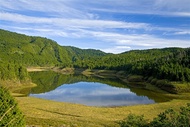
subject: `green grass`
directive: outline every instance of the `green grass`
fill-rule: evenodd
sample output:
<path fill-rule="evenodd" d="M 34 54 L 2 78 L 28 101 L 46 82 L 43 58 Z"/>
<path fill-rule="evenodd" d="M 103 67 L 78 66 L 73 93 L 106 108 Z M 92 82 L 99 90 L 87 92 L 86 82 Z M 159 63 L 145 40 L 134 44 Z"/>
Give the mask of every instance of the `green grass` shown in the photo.
<path fill-rule="evenodd" d="M 186 105 L 189 101 L 189 100 L 174 100 L 170 102 L 161 103 L 145 105 L 128 106 L 120 107 L 93 107 L 76 104 L 65 103 L 46 100 L 30 97 L 17 97 L 18 102 L 21 109 L 25 115 L 26 116 L 26 120 L 28 125 L 36 125 L 45 127 L 54 126 L 58 127 L 62 126 L 81 127 L 105 127 L 103 126 L 112 127 L 117 127 L 120 125 L 117 123 L 127 117 L 128 114 L 144 115 L 146 119 L 150 120 L 155 117 L 161 112 L 169 108 L 179 109 L 179 107 Z M 187 96 L 187 99 L 189 99 L 190 94 L 186 94 L 183 96 Z"/>
<path fill-rule="evenodd" d="M 171 82 L 175 87 L 176 91 L 180 92 L 178 93 L 183 92 L 190 92 L 190 83 L 188 82 Z"/>

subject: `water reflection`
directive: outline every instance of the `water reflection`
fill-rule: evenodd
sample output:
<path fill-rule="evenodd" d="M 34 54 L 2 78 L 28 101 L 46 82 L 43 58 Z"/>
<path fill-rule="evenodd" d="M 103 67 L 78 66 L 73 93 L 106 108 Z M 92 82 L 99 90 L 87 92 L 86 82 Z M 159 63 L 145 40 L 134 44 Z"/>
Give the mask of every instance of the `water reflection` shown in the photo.
<path fill-rule="evenodd" d="M 130 87 L 124 82 L 117 78 L 110 77 L 112 78 L 89 77 L 82 75 L 65 75 L 57 73 L 51 71 L 48 71 L 44 72 L 34 72 L 30 73 L 31 78 L 34 83 L 38 85 L 35 87 L 27 91 L 28 90 L 20 91 L 27 95 L 42 98 L 58 101 L 62 101 L 66 102 L 77 103 L 93 106 L 119 106 L 126 105 L 145 104 L 152 103 L 163 102 L 171 100 L 171 98 L 169 98 L 163 94 L 162 93 L 158 93 L 151 91 L 149 91 L 143 88 L 134 88 Z"/>
<path fill-rule="evenodd" d="M 142 96 L 138 96 L 134 93 L 130 92 L 130 89 L 113 87 L 105 84 L 94 82 L 77 82 L 79 83 L 70 84 L 66 84 L 59 87 L 52 91 L 44 93 L 38 94 L 30 94 L 30 96 L 34 96 L 39 98 L 43 98 L 58 101 L 66 102 L 77 103 L 92 106 L 117 106 L 126 105 L 145 104 L 154 103 L 154 100 L 148 99 L 148 97 Z"/>

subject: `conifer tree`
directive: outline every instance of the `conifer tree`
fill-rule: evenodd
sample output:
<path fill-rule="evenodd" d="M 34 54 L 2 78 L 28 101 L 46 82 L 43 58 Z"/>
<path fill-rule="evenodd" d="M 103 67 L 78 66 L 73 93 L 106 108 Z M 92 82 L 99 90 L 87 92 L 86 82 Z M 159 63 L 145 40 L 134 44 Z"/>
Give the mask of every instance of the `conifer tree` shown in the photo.
<path fill-rule="evenodd" d="M 13 97 L 10 94 L 6 89 L 0 86 L 0 127 L 24 127 L 25 125 L 24 115 L 22 113 L 19 109 L 17 104 Z"/>

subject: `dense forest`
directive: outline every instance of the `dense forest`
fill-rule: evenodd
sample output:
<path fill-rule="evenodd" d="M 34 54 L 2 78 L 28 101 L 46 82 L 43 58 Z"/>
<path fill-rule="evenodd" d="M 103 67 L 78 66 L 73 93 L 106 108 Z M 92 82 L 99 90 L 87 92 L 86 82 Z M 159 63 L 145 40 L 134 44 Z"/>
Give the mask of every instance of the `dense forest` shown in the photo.
<path fill-rule="evenodd" d="M 132 74 L 136 74 L 146 76 L 151 76 L 155 77 L 159 79 L 167 79 L 171 81 L 190 81 L 190 48 L 183 49 L 181 48 L 164 48 L 166 49 L 161 49 L 141 50 L 131 51 L 120 54 L 114 55 L 109 55 L 102 57 L 101 57 L 97 60 L 87 60 L 81 64 L 77 64 L 79 68 L 80 67 L 91 68 L 102 69 L 119 70 L 123 70 L 127 72 L 125 73 Z"/>
<path fill-rule="evenodd" d="M 15 62 L 15 64 L 2 61 L 0 61 L 0 79 L 3 80 L 27 80 L 29 77 L 27 72 L 26 67 L 22 66 L 24 65 L 16 64 Z"/>
<path fill-rule="evenodd" d="M 135 50 L 126 52 L 119 54 L 111 54 L 105 53 L 99 50 L 87 49 L 81 49 L 74 47 L 66 46 L 62 46 L 58 45 L 55 41 L 45 38 L 39 37 L 28 36 L 3 30 L 0 30 L 0 79 L 6 80 L 7 79 L 25 79 L 28 75 L 25 67 L 34 66 L 50 66 L 69 67 L 89 69 L 100 69 L 115 70 L 119 71 L 121 70 L 126 72 L 126 74 L 133 74 L 142 75 L 145 77 L 153 77 L 159 79 L 166 79 L 172 81 L 190 81 L 190 48 L 167 48 L 161 49 L 139 50 Z"/>

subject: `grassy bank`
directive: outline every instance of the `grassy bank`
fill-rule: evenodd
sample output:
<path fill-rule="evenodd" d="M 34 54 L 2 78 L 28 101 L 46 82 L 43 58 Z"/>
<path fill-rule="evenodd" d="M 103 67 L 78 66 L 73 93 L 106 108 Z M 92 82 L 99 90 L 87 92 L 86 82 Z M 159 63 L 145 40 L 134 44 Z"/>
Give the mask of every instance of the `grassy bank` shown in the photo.
<path fill-rule="evenodd" d="M 21 109 L 25 115 L 26 117 L 27 124 L 30 125 L 40 126 L 47 127 L 51 126 L 58 127 L 64 126 L 79 127 L 101 127 L 105 126 L 110 127 L 115 127 L 119 126 L 118 122 L 124 119 L 127 115 L 131 113 L 139 115 L 144 115 L 146 119 L 150 120 L 160 113 L 169 108 L 174 108 L 177 110 L 182 106 L 183 106 L 190 101 L 188 100 L 174 100 L 170 102 L 161 103 L 157 104 L 141 105 L 132 106 L 116 107 L 93 107 L 76 104 L 65 103 L 61 102 L 57 102 L 46 100 L 29 97 L 17 97 L 18 102 Z M 185 95 L 188 96 L 190 95 Z"/>
<path fill-rule="evenodd" d="M 29 94 L 28 92 L 29 92 L 31 88 L 36 87 L 36 84 L 32 83 L 32 81 L 30 80 L 25 81 L 13 80 L 9 80 L 1 81 L 0 79 L 0 85 L 1 85 L 5 88 L 9 90 L 13 96 L 25 96 Z"/>

